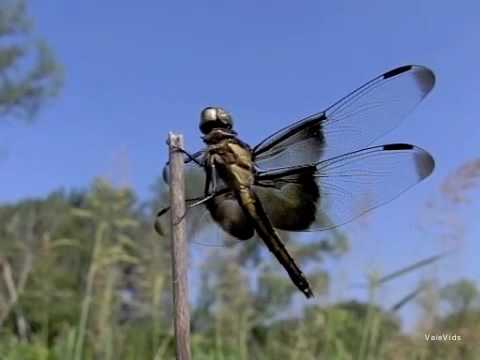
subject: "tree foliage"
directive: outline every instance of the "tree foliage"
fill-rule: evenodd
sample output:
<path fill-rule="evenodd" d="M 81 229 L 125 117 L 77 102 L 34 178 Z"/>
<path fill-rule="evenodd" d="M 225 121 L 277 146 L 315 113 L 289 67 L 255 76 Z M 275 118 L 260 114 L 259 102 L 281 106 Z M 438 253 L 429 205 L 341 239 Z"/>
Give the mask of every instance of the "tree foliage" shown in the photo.
<path fill-rule="evenodd" d="M 138 201 L 131 189 L 114 187 L 99 178 L 85 191 L 57 191 L 42 199 L 31 199 L 0 207 L 0 359 L 134 359 L 139 357 L 163 359 L 173 357 L 173 336 L 171 324 L 171 286 L 168 238 L 159 237 L 153 230 L 153 212 Z M 391 312 L 380 307 L 374 297 L 368 303 L 349 301 L 333 304 L 319 302 L 298 308 L 300 296 L 282 269 L 258 241 L 253 240 L 228 248 L 204 248 L 204 253 L 192 251 L 192 264 L 189 278 L 192 289 L 192 314 L 193 352 L 195 359 L 249 359 L 253 358 L 276 359 L 410 359 L 421 355 L 426 359 L 448 359 L 465 358 L 474 351 L 480 311 L 476 284 L 466 280 L 451 284 L 438 291 L 436 295 L 448 311 L 436 314 L 435 321 L 428 329 L 433 332 L 460 332 L 466 341 L 456 347 L 426 343 L 423 334 L 408 336 L 401 333 L 398 318 Z M 315 240 L 288 238 L 288 245 L 307 272 L 310 279 L 315 279 L 318 299 L 328 295 L 328 273 L 322 269 L 322 258 L 339 256 L 346 249 L 344 237 L 338 233 L 325 234 Z M 165 198 L 164 194 L 157 193 L 152 201 Z"/>
<path fill-rule="evenodd" d="M 63 78 L 61 67 L 56 61 L 52 52 L 44 40 L 37 38 L 34 33 L 32 19 L 27 15 L 26 0 L 4 0 L 0 5 L 0 117 L 14 117 L 31 120 L 45 102 L 50 98 L 56 95 L 61 87 Z"/>

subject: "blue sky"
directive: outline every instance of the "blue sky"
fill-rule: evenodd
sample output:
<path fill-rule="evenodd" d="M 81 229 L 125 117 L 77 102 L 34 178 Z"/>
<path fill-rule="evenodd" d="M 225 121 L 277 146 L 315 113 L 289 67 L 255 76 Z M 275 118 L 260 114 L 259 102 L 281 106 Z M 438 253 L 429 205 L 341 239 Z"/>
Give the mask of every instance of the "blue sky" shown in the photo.
<path fill-rule="evenodd" d="M 330 264 L 336 280 L 335 292 L 341 297 L 344 292 L 339 284 L 357 281 L 371 268 L 389 272 L 452 246 L 427 231 L 418 231 L 419 217 L 428 199 L 437 196 L 439 185 L 456 167 L 479 156 L 478 100 L 480 95 L 479 3 L 473 0 L 453 3 L 440 1 L 364 2 L 353 1 L 175 2 L 145 1 L 92 1 L 70 2 L 31 0 L 31 10 L 38 32 L 47 39 L 66 69 L 66 83 L 62 96 L 43 111 L 32 126 L 10 122 L 0 122 L 1 175 L 0 200 L 4 202 L 45 194 L 60 187 L 85 187 L 98 175 L 108 176 L 113 182 L 132 185 L 143 200 L 149 196 L 149 187 L 159 174 L 166 158 L 165 135 L 172 130 L 184 134 L 187 147 L 194 150 L 201 146 L 198 129 L 199 112 L 207 105 L 221 105 L 233 113 L 242 140 L 254 144 L 270 133 L 301 117 L 319 111 L 374 76 L 400 65 L 413 63 L 425 65 L 433 69 L 437 77 L 436 89 L 401 126 L 377 143 L 409 142 L 429 150 L 435 157 L 437 166 L 433 176 L 368 217 L 368 231 L 358 221 L 344 228 L 351 234 L 352 252 L 342 260 Z M 479 278 L 480 269 L 473 256 L 480 251 L 477 241 L 480 228 L 474 223 L 472 209 L 465 212 L 466 233 L 461 250 L 434 273 L 444 281 L 463 276 Z M 416 278 L 396 282 L 385 301 L 397 299 L 410 289 Z"/>

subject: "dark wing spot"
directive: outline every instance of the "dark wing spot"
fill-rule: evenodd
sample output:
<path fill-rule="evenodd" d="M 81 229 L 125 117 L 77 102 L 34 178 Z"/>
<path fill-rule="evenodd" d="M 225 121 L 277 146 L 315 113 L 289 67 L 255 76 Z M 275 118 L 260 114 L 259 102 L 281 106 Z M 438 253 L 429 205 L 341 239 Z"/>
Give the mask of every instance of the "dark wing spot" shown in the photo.
<path fill-rule="evenodd" d="M 324 136 L 322 131 L 323 123 L 327 118 L 324 112 L 323 114 L 315 115 L 311 120 L 306 120 L 299 126 L 294 126 L 289 130 L 284 133 L 266 146 L 264 146 L 260 151 L 256 151 L 263 142 L 254 147 L 253 151 L 254 153 L 254 157 L 257 157 L 263 153 L 268 151 L 274 147 L 289 139 L 289 138 L 293 138 L 297 141 L 303 140 L 313 136 L 314 137 L 319 139 L 321 144 L 325 143 L 324 142 Z"/>
<path fill-rule="evenodd" d="M 388 151 L 389 151 L 410 150 L 414 148 L 414 146 L 409 144 L 398 143 L 396 144 L 388 144 L 383 146 L 383 150 Z"/>
<path fill-rule="evenodd" d="M 400 143 L 398 144 L 389 144 L 383 146 L 383 150 L 387 151 L 391 151 L 414 150 L 409 152 L 413 158 L 412 159 L 414 162 L 415 167 L 419 180 L 423 179 L 427 177 L 432 173 L 435 166 L 435 162 L 432 156 L 426 151 L 413 145 Z"/>
<path fill-rule="evenodd" d="M 262 176 L 259 182 L 260 186 L 256 186 L 255 190 L 261 201 L 267 215 L 275 227 L 282 230 L 291 231 L 301 231 L 307 229 L 315 220 L 318 202 L 321 196 L 319 188 L 315 180 L 315 165 L 309 168 L 295 169 L 282 173 L 282 176 Z"/>
<path fill-rule="evenodd" d="M 407 66 L 402 66 L 395 69 L 389 71 L 383 74 L 383 78 L 386 79 L 396 76 L 404 72 L 409 71 L 412 67 L 412 65 L 405 65 Z"/>

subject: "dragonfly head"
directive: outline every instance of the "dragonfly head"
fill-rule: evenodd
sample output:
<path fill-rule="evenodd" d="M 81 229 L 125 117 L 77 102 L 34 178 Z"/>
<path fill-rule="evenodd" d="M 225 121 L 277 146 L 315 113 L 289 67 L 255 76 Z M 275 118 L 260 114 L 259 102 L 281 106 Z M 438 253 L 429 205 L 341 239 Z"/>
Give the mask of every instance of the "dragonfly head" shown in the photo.
<path fill-rule="evenodd" d="M 230 114 L 226 112 L 223 108 L 219 107 L 208 107 L 203 109 L 201 113 L 200 125 L 199 126 L 201 132 L 205 135 L 209 133 L 214 129 L 224 129 L 231 130 L 233 126 L 233 120 Z"/>

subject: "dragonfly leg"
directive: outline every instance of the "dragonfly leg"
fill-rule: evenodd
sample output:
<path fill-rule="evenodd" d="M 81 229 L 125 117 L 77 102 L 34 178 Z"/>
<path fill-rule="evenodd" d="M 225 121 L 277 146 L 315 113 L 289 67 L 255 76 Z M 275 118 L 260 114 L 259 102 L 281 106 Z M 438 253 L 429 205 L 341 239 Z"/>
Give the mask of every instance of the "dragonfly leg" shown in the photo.
<path fill-rule="evenodd" d="M 170 206 L 166 207 L 157 212 L 156 218 L 157 216 L 157 218 L 162 216 L 167 212 L 170 210 Z"/>
<path fill-rule="evenodd" d="M 176 225 L 182 221 L 186 217 L 188 209 L 195 207 L 204 203 L 210 200 L 215 197 L 226 193 L 229 189 L 223 189 L 213 193 L 208 194 L 204 197 L 191 198 L 186 200 L 187 206 L 185 213 L 176 221 L 174 225 Z M 157 213 L 156 217 L 157 219 L 155 223 L 156 228 L 158 232 L 162 234 L 164 230 L 157 229 L 160 225 L 159 224 L 159 218 L 166 214 L 170 210 L 170 206 L 169 206 L 162 209 Z"/>
<path fill-rule="evenodd" d="M 198 165 L 202 167 L 204 167 L 204 164 L 203 164 L 197 160 L 194 156 L 184 149 L 180 147 L 174 146 L 173 145 L 173 150 L 176 151 L 183 153 L 188 159 L 192 161 Z"/>
<path fill-rule="evenodd" d="M 188 209 L 195 207 L 204 203 L 215 197 L 218 194 L 213 193 L 191 204 L 189 204 L 183 215 L 180 217 L 178 219 L 174 224 L 174 225 L 178 225 L 186 216 L 188 211 Z"/>
<path fill-rule="evenodd" d="M 202 204 L 208 201 L 218 195 L 218 193 L 212 193 L 208 195 L 201 199 L 200 199 L 197 201 L 188 205 L 188 208 L 192 208 Z"/>
<path fill-rule="evenodd" d="M 189 201 L 198 200 L 193 203 L 189 204 L 184 214 L 180 217 L 178 221 L 175 225 L 177 224 L 184 219 L 187 213 L 188 209 L 192 208 L 205 203 L 219 195 L 221 195 L 227 192 L 229 190 L 227 189 L 222 189 L 224 190 L 213 192 L 211 193 L 202 198 L 189 199 L 187 202 Z"/>
<path fill-rule="evenodd" d="M 160 218 L 164 216 L 170 209 L 170 206 L 167 206 L 158 211 L 156 217 L 155 223 L 154 225 L 156 230 L 160 235 L 164 235 L 165 233 L 162 226 Z M 190 201 L 194 201 L 199 202 L 197 201 L 202 201 L 203 198 L 191 198 L 193 199 L 188 199 L 186 200 L 187 204 Z M 179 223 L 186 215 L 186 210 L 185 212 L 182 216 L 179 221 L 175 223 L 175 225 Z M 190 205 L 189 205 L 188 207 L 194 207 Z"/>

